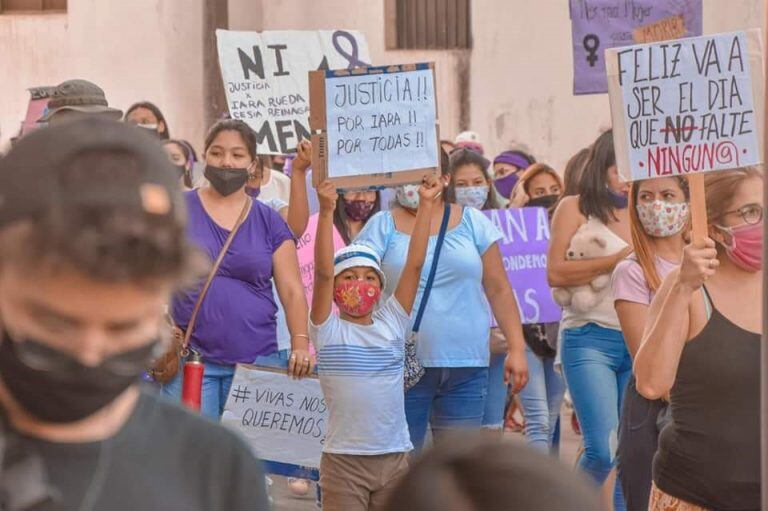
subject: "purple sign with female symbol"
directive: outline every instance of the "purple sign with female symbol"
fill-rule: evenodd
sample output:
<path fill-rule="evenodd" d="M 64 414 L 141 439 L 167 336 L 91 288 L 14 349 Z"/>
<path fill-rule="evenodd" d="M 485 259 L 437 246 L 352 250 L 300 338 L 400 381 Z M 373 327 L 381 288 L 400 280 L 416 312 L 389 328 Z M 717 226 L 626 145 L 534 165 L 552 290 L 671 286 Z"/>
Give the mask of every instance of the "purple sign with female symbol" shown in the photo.
<path fill-rule="evenodd" d="M 561 317 L 561 309 L 553 300 L 547 280 L 547 254 L 550 236 L 548 211 L 542 208 L 509 208 L 511 209 L 489 210 L 484 212 L 499 230 L 503 238 L 499 242 L 503 264 L 517 300 L 522 322 L 526 324 L 558 322 Z"/>
<path fill-rule="evenodd" d="M 574 94 L 604 93 L 608 91 L 604 53 L 606 49 L 650 41 L 638 40 L 639 31 L 647 27 L 650 32 L 663 32 L 666 25 L 666 33 L 674 34 L 675 38 L 700 36 L 702 32 L 702 0 L 569 0 L 570 15 L 572 23 L 572 37 L 574 72 Z"/>

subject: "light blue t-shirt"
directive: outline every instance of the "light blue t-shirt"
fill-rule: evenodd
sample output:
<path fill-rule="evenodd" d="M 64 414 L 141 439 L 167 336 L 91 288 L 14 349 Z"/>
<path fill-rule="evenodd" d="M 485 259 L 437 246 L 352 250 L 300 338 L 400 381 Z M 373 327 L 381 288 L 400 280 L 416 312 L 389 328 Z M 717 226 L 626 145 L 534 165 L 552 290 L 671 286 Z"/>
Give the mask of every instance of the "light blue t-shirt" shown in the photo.
<path fill-rule="evenodd" d="M 502 238 L 502 234 L 483 213 L 473 208 L 464 208 L 460 223 L 446 233 L 432 289 L 421 324 L 417 346 L 417 354 L 424 367 L 487 367 L 489 363 L 489 327 L 491 320 L 489 309 L 482 284 L 483 271 L 482 256 L 493 244 Z M 382 268 L 387 280 L 383 296 L 390 296 L 394 291 L 405 263 L 410 237 L 396 230 L 392 215 L 389 211 L 378 213 L 370 219 L 355 241 L 372 249 L 382 258 Z M 417 297 L 413 310 L 412 319 L 416 316 L 432 263 L 437 237 L 431 235 Z"/>
<path fill-rule="evenodd" d="M 354 455 L 374 455 L 412 451 L 412 447 L 404 410 L 404 345 L 410 318 L 394 296 L 384 302 L 383 306 L 372 314 L 372 325 L 359 325 L 341 319 L 333 312 L 322 325 L 310 325 L 310 336 L 317 350 L 318 370 L 321 386 L 329 412 L 329 421 L 323 451 L 327 453 Z"/>

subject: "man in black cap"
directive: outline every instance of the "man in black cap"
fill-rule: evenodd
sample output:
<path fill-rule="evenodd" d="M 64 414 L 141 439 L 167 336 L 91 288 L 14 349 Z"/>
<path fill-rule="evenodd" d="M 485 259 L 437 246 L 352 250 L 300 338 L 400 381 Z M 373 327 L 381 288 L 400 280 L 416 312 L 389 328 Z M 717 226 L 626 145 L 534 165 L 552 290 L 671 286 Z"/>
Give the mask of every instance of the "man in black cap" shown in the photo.
<path fill-rule="evenodd" d="M 120 120 L 122 116 L 121 110 L 109 107 L 104 91 L 97 85 L 89 81 L 80 79 L 72 79 L 64 82 L 55 87 L 45 113 L 37 122 L 53 124 L 85 116 L 101 116 L 116 120 Z"/>
<path fill-rule="evenodd" d="M 39 130 L 22 139 L 0 163 L 0 510 L 74 510 L 268 510 L 263 473 L 250 448 L 232 432 L 139 389 L 140 376 L 152 357 L 164 349 L 161 334 L 163 307 L 180 280 L 199 277 L 199 260 L 185 242 L 185 217 L 176 174 L 163 150 L 150 135 L 121 123 L 100 119 L 86 119 Z"/>

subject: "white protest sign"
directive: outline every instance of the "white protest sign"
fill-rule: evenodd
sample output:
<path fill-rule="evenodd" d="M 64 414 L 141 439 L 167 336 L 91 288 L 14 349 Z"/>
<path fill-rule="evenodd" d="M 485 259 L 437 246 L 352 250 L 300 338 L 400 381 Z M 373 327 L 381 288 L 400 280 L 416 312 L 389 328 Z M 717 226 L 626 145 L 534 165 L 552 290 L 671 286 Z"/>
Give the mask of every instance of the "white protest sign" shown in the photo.
<path fill-rule="evenodd" d="M 318 469 L 328 422 L 326 403 L 317 378 L 291 379 L 285 372 L 238 364 L 221 422 L 242 434 L 261 459 L 265 461 Z"/>
<path fill-rule="evenodd" d="M 606 58 L 617 165 L 621 175 L 626 181 L 729 169 L 761 163 L 762 157 L 761 138 L 763 118 L 763 92 L 762 53 L 759 32 L 751 30 L 624 47 L 606 50 Z"/>
<path fill-rule="evenodd" d="M 329 178 L 336 178 L 438 167 L 437 117 L 433 69 L 427 64 L 417 64 L 410 70 L 389 71 L 386 67 L 371 68 L 363 75 L 334 76 L 328 71 L 325 84 L 328 149 L 327 174 Z"/>
<path fill-rule="evenodd" d="M 370 62 L 366 40 L 360 32 L 341 30 L 311 31 L 275 31 L 255 32 L 216 30 L 220 66 L 231 118 L 244 120 L 256 131 L 259 154 L 284 154 L 293 152 L 301 138 L 310 139 L 309 118 L 308 72 L 320 69 L 333 69 L 363 66 Z"/>

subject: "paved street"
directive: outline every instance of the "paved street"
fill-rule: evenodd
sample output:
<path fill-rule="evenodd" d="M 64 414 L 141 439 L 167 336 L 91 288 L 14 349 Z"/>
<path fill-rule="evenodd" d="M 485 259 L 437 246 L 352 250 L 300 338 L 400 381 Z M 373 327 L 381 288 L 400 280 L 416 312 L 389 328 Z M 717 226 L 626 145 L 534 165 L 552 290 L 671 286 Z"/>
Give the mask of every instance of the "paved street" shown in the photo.
<path fill-rule="evenodd" d="M 273 483 L 271 487 L 270 493 L 274 501 L 274 507 L 275 511 L 308 511 L 317 509 L 315 506 L 315 488 L 313 484 L 311 491 L 305 496 L 296 496 L 291 493 L 287 486 L 287 482 L 286 478 L 280 477 L 272 477 Z M 561 420 L 562 430 L 562 435 L 560 449 L 560 456 L 564 463 L 570 466 L 574 465 L 580 442 L 580 437 L 575 435 L 570 425 L 570 418 L 571 410 L 564 407 Z M 523 434 L 512 433 L 508 435 L 517 441 L 523 441 Z"/>

